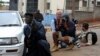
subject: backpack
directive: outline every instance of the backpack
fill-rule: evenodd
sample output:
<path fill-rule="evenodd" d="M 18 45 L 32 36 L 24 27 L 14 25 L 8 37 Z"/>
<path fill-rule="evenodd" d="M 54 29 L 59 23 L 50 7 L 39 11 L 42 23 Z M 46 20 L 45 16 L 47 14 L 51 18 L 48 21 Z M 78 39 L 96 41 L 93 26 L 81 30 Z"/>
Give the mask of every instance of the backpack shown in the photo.
<path fill-rule="evenodd" d="M 88 32 L 86 35 L 86 40 L 88 43 L 88 35 L 91 34 L 92 35 L 92 39 L 91 42 L 92 40 L 92 45 L 95 45 L 98 39 L 97 38 L 97 34 L 94 32 Z"/>

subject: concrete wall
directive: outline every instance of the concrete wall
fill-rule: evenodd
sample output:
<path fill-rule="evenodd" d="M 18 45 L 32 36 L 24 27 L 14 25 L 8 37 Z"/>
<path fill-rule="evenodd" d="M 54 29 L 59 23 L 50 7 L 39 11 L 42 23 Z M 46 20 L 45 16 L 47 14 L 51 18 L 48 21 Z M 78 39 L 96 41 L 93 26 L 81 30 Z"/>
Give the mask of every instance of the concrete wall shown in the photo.
<path fill-rule="evenodd" d="M 9 10 L 9 6 L 2 6 L 1 8 L 0 6 L 0 10 Z"/>
<path fill-rule="evenodd" d="M 46 0 L 38 0 L 38 11 L 39 9 L 41 13 L 45 13 L 46 9 Z"/>
<path fill-rule="evenodd" d="M 50 9 L 52 12 L 52 14 L 55 14 L 58 8 L 59 9 L 63 9 L 64 7 L 64 0 L 51 0 L 50 3 Z"/>
<path fill-rule="evenodd" d="M 80 11 L 75 11 L 75 15 L 74 13 L 76 19 L 79 20 L 83 20 L 88 19 L 91 18 L 89 19 L 93 18 L 93 12 Z"/>
<path fill-rule="evenodd" d="M 75 15 L 74 13 L 76 19 L 79 20 L 87 20 L 91 19 L 91 21 L 94 17 L 96 21 L 97 20 L 100 20 L 100 7 L 96 7 L 94 13 L 92 10 L 91 12 L 85 11 L 75 11 Z"/>
<path fill-rule="evenodd" d="M 95 13 L 94 17 L 96 18 L 100 18 L 100 6 L 99 6 L 95 8 Z"/>
<path fill-rule="evenodd" d="M 22 14 L 25 14 L 26 12 L 26 10 L 27 0 L 23 0 L 22 3 Z"/>

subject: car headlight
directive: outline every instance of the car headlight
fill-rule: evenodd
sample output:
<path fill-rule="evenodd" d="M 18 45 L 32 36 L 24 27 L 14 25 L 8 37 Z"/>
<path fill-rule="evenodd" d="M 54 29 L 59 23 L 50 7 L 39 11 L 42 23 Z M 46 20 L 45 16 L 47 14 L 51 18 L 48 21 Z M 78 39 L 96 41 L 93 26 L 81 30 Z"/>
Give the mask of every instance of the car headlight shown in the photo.
<path fill-rule="evenodd" d="M 6 39 L 8 38 L 3 38 L 1 39 L 0 40 L 0 45 L 7 45 L 11 44 L 11 39 L 10 38 Z"/>
<path fill-rule="evenodd" d="M 13 38 L 0 38 L 0 45 L 11 45 L 19 43 L 17 38 L 15 37 Z"/>
<path fill-rule="evenodd" d="M 12 38 L 12 44 L 15 44 L 19 43 L 18 39 L 15 37 L 16 38 Z"/>

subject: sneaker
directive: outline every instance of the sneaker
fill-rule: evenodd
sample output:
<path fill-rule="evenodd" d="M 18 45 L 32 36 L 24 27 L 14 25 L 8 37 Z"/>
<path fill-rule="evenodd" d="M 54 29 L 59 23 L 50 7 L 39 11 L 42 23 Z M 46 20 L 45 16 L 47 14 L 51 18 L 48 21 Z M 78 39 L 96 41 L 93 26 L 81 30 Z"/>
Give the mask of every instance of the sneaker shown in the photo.
<path fill-rule="evenodd" d="M 51 51 L 51 52 L 55 52 L 59 50 L 58 46 L 54 46 Z"/>
<path fill-rule="evenodd" d="M 57 46 L 55 45 L 51 48 L 53 49 Z"/>
<path fill-rule="evenodd" d="M 72 50 L 74 48 L 74 44 L 70 44 L 70 46 L 69 44 L 67 50 Z"/>
<path fill-rule="evenodd" d="M 78 48 L 82 47 L 80 46 L 80 42 L 78 41 L 76 41 L 75 44 L 77 47 Z"/>
<path fill-rule="evenodd" d="M 67 44 L 61 41 L 60 41 L 59 45 L 60 43 L 60 49 L 65 48 L 66 48 Z"/>

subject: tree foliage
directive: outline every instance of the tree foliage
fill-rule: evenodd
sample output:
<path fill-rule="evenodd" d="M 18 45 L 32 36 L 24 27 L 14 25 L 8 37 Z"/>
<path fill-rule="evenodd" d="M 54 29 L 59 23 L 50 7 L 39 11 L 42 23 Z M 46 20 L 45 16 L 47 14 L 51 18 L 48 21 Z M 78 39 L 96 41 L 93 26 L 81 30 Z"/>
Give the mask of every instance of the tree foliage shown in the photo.
<path fill-rule="evenodd" d="M 2 5 L 3 1 L 0 0 L 0 7 L 2 7 Z"/>

